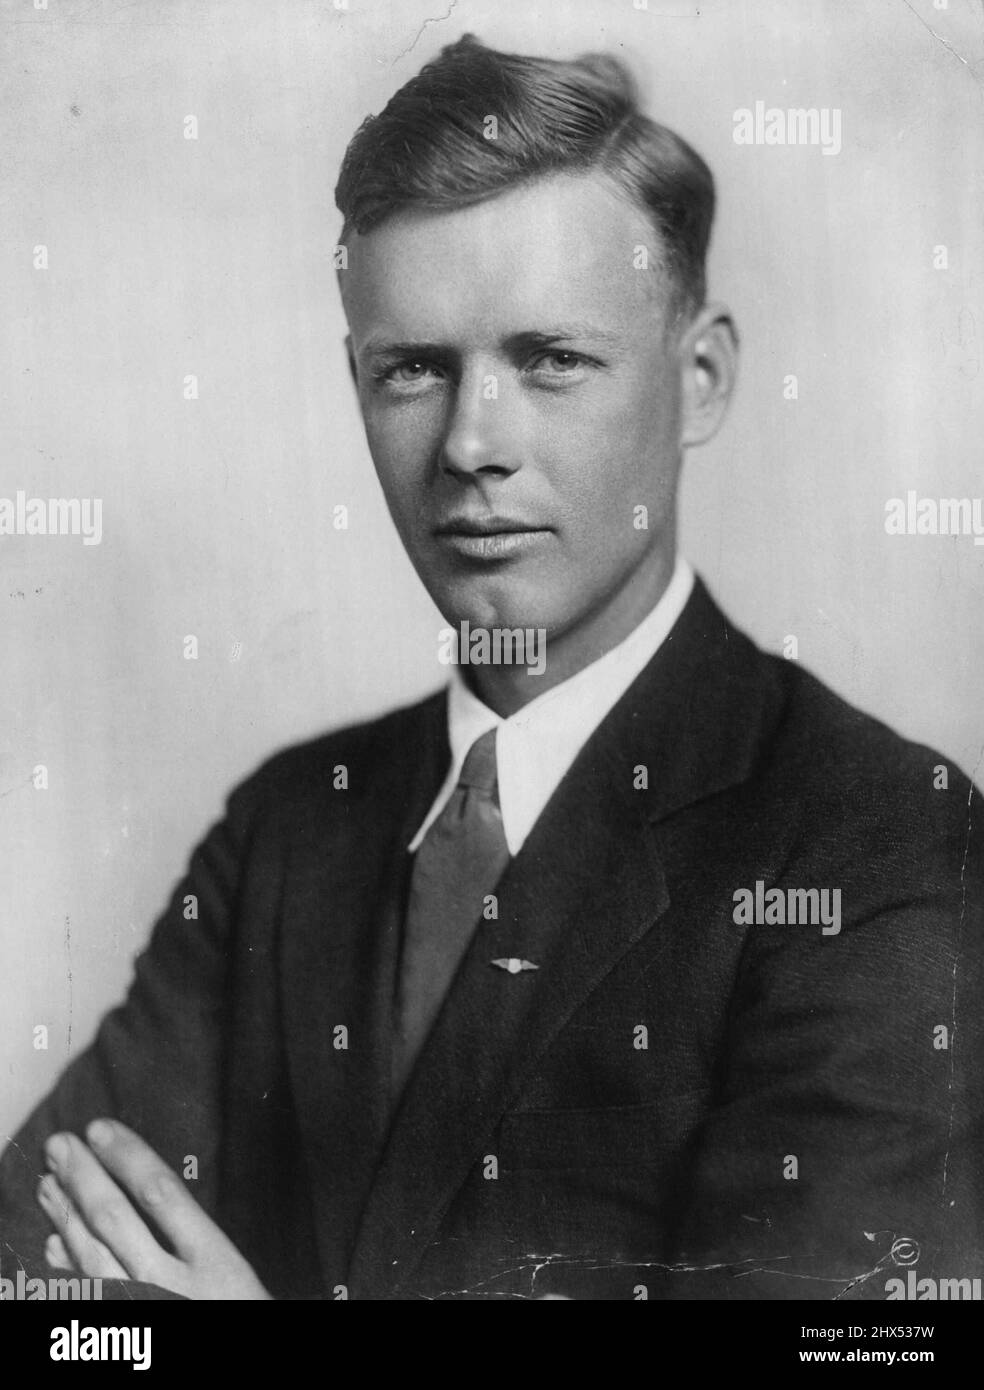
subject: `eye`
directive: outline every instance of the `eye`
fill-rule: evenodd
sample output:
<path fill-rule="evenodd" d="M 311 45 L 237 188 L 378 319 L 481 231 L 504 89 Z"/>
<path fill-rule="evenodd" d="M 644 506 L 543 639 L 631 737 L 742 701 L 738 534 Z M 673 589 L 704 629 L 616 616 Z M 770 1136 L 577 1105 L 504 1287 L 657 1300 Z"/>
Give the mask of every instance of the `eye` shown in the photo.
<path fill-rule="evenodd" d="M 398 387 L 412 387 L 427 383 L 432 379 L 438 379 L 444 374 L 435 365 L 421 358 L 408 358 L 386 367 L 377 374 L 377 380 Z"/>
<path fill-rule="evenodd" d="M 396 364 L 388 374 L 391 379 L 406 380 L 417 380 L 430 370 L 427 364 L 418 360 Z"/>
<path fill-rule="evenodd" d="M 567 374 L 576 370 L 584 364 L 584 358 L 579 354 L 572 351 L 555 349 L 541 353 L 534 364 L 539 367 L 545 367 L 551 374 Z"/>

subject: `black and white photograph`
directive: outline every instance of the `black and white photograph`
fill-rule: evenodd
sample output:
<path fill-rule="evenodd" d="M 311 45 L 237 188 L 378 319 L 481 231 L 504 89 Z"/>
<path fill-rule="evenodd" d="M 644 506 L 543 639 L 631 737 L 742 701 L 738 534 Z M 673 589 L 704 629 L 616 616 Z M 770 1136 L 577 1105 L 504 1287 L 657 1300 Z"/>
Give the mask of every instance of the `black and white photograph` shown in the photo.
<path fill-rule="evenodd" d="M 0 0 L 3 406 L 0 514 L 0 1299 L 49 1303 L 50 1362 L 119 1360 L 150 1369 L 153 1303 L 602 1301 L 801 1304 L 788 1360 L 933 1361 L 930 1336 L 883 1345 L 876 1327 L 984 1295 L 984 8 L 975 0 L 64 0 Z M 834 1338 L 836 1304 L 857 1324 Z"/>

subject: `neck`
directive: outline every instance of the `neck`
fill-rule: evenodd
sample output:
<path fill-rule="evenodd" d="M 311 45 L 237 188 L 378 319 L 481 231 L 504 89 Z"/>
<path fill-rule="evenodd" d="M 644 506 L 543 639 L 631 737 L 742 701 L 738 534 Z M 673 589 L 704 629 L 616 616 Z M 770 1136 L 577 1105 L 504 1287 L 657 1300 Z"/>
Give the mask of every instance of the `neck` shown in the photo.
<path fill-rule="evenodd" d="M 660 556 L 641 581 L 637 572 L 615 597 L 571 628 L 548 636 L 546 654 L 539 675 L 527 666 L 486 664 L 468 666 L 463 673 L 470 687 L 482 702 L 503 718 L 508 718 L 540 695 L 569 679 L 619 645 L 648 615 L 663 596 L 673 574 L 676 550 Z"/>

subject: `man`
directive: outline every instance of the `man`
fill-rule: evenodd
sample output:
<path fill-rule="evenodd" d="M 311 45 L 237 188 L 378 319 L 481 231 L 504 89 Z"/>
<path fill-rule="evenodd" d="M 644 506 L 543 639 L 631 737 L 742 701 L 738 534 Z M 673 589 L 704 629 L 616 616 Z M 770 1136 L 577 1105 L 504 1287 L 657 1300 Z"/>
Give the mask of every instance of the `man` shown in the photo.
<path fill-rule="evenodd" d="M 397 528 L 424 584 L 455 631 L 545 633 L 546 660 L 462 663 L 447 694 L 277 756 L 234 793 L 139 961 L 132 992 L 6 1151 L 2 1169 L 4 1250 L 26 1260 L 202 1298 L 881 1297 L 899 1267 L 959 1278 L 981 1273 L 982 873 L 979 793 L 954 769 L 849 707 L 794 664 L 763 656 L 730 624 L 676 551 L 675 501 L 683 452 L 715 434 L 735 382 L 736 336 L 726 309 L 705 302 L 704 260 L 714 207 L 711 174 L 688 145 L 639 114 L 624 69 L 603 57 L 565 64 L 494 53 L 469 38 L 447 49 L 355 135 L 339 178 L 348 351 L 373 459 Z"/>

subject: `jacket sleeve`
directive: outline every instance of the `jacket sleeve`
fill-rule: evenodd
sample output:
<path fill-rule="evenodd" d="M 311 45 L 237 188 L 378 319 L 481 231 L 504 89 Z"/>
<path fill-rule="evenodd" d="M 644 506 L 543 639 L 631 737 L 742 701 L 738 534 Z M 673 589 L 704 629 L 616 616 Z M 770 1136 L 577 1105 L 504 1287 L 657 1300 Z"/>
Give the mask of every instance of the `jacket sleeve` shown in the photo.
<path fill-rule="evenodd" d="M 888 813 L 840 864 L 800 861 L 786 868 L 779 885 L 843 884 L 841 930 L 827 936 L 801 926 L 752 927 L 743 955 L 722 1057 L 719 1102 L 707 1118 L 690 1155 L 689 1199 L 678 1228 L 679 1274 L 667 1276 L 665 1297 L 868 1298 L 904 1297 L 912 1279 L 972 1279 L 984 1275 L 984 815 L 980 794 L 962 781 L 915 823 Z"/>
<path fill-rule="evenodd" d="M 0 1156 L 0 1270 L 9 1278 L 21 1267 L 32 1276 L 47 1276 L 43 1245 L 51 1229 L 35 1198 L 37 1185 L 45 1170 L 42 1145 L 53 1132 L 65 1130 L 80 1134 L 96 1116 L 116 1117 L 139 1134 L 181 1175 L 190 1156 L 198 1161 L 193 1195 L 206 1210 L 215 1210 L 214 1157 L 220 1138 L 220 1098 L 231 951 L 242 862 L 250 817 L 250 793 L 243 788 L 231 796 L 225 819 L 214 827 L 194 852 L 186 874 L 154 928 L 148 946 L 137 959 L 134 978 L 124 1003 L 105 1016 L 90 1047 L 68 1066 L 49 1095 L 36 1108 Z"/>

